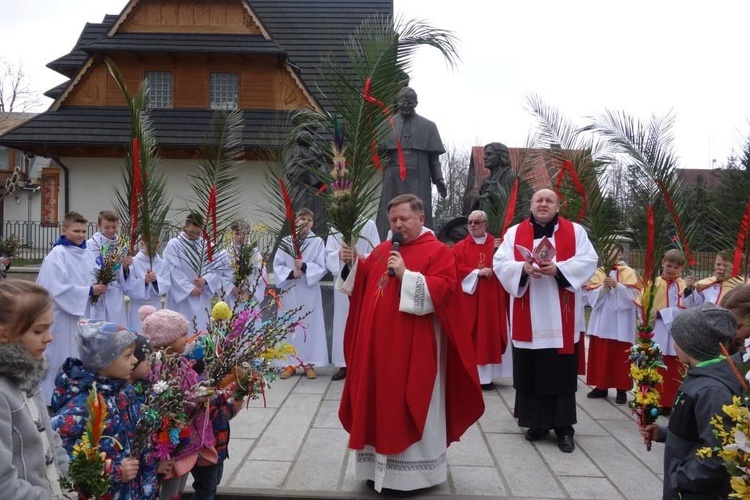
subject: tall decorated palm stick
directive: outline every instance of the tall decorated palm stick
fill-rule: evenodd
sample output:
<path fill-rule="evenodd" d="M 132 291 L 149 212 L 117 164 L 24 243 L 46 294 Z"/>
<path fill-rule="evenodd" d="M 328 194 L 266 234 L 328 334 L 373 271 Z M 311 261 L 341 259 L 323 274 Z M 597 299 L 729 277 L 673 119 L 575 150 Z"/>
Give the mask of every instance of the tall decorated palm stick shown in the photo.
<path fill-rule="evenodd" d="M 112 60 L 106 59 L 107 68 L 123 95 L 127 104 L 131 121 L 129 150 L 126 155 L 126 161 L 122 173 L 122 187 L 116 190 L 115 207 L 121 219 L 129 229 L 130 251 L 134 252 L 139 237 L 142 241 L 148 255 L 151 268 L 161 243 L 161 236 L 171 204 L 166 187 L 166 176 L 157 153 L 157 144 L 149 115 L 147 82 L 143 81 L 135 93 L 130 92 L 122 75 Z"/>

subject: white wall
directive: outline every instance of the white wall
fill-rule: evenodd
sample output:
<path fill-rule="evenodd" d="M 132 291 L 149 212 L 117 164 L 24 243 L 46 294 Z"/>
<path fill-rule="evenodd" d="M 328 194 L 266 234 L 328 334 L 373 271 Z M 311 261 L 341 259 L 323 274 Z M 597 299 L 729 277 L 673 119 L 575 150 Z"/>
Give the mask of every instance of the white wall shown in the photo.
<path fill-rule="evenodd" d="M 94 222 L 99 211 L 113 208 L 114 194 L 114 186 L 120 185 L 123 160 L 117 159 L 73 158 L 63 158 L 62 162 L 70 169 L 70 210 L 78 211 Z M 188 175 L 195 167 L 195 162 L 190 160 L 161 160 L 168 177 L 168 192 L 172 199 L 172 208 L 169 218 L 175 223 L 180 223 L 184 218 L 184 211 L 187 207 L 186 198 L 193 196 L 188 183 Z M 263 172 L 264 165 L 260 162 L 242 162 L 238 179 L 246 193 L 246 201 L 242 216 L 247 220 L 253 222 L 262 222 L 262 211 L 257 208 L 264 200 L 262 196 Z M 61 175 L 60 210 L 64 212 L 64 182 Z"/>

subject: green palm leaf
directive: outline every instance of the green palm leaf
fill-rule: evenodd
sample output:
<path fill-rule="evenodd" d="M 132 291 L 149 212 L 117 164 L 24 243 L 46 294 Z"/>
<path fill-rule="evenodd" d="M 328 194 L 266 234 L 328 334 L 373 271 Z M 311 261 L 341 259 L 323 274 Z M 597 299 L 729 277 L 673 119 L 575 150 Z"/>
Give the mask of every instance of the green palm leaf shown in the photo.
<path fill-rule="evenodd" d="M 604 162 L 627 161 L 630 175 L 634 209 L 639 213 L 631 236 L 640 248 L 647 248 L 645 227 L 646 223 L 645 207 L 653 206 L 656 241 L 654 248 L 655 254 L 645 256 L 646 261 L 652 259 L 655 263 L 667 249 L 675 244 L 672 238 L 677 231 L 681 237 L 678 242 L 688 256 L 696 233 L 696 227 L 692 224 L 687 224 L 684 216 L 690 208 L 684 202 L 685 185 L 676 174 L 678 158 L 674 151 L 672 129 L 675 117 L 670 113 L 663 118 L 653 117 L 647 122 L 641 121 L 623 112 L 607 111 L 586 129 L 598 134 L 607 141 L 602 157 Z M 653 266 L 653 275 L 643 277 L 647 280 L 655 279 L 659 266 Z"/>
<path fill-rule="evenodd" d="M 207 269 L 216 270 L 220 263 L 214 260 L 214 253 L 219 251 L 224 234 L 232 223 L 240 218 L 242 205 L 242 187 L 237 178 L 239 165 L 244 153 L 242 142 L 242 130 L 244 123 L 242 112 L 238 110 L 219 111 L 214 114 L 211 127 L 211 133 L 200 153 L 200 159 L 195 170 L 188 177 L 192 196 L 188 203 L 188 211 L 199 215 L 203 222 L 204 245 L 184 244 L 186 262 L 198 276 L 202 276 Z"/>
<path fill-rule="evenodd" d="M 121 73 L 112 60 L 107 58 L 105 62 L 110 73 L 125 98 L 131 118 L 131 143 L 125 159 L 125 165 L 121 172 L 122 188 L 115 188 L 115 208 L 120 219 L 131 234 L 131 238 L 141 238 L 149 256 L 150 265 L 160 248 L 162 231 L 166 229 L 166 219 L 172 202 L 168 195 L 166 174 L 161 166 L 155 135 L 149 115 L 147 82 L 143 81 L 135 93 L 131 94 Z M 140 166 L 140 179 L 136 180 L 134 161 L 137 154 Z M 133 191 L 137 183 L 142 187 L 140 193 L 134 200 Z M 136 210 L 138 214 L 137 227 L 133 227 L 132 215 Z M 132 206 L 133 201 L 138 204 L 136 208 Z M 138 151 L 133 149 L 137 143 Z M 131 247 L 136 243 L 132 240 Z"/>
<path fill-rule="evenodd" d="M 364 21 L 343 43 L 346 56 L 343 61 L 332 56 L 323 57 L 321 78 L 333 92 L 328 96 L 336 115 L 324 117 L 305 111 L 289 118 L 296 125 L 291 127 L 281 148 L 283 157 L 287 155 L 301 129 L 320 130 L 323 135 L 314 137 L 317 150 L 328 152 L 327 163 L 331 166 L 333 153 L 329 134 L 337 127 L 331 122 L 343 123 L 345 149 L 339 152 L 346 157 L 346 167 L 351 188 L 344 199 L 331 188 L 335 180 L 331 168 L 312 173 L 330 188 L 316 195 L 322 196 L 328 211 L 328 222 L 342 234 L 344 241 L 356 241 L 367 219 L 373 217 L 380 194 L 381 172 L 377 169 L 374 151 L 390 131 L 389 116 L 396 111 L 392 109 L 398 93 L 406 85 L 406 75 L 412 66 L 414 54 L 420 47 L 427 46 L 437 49 L 451 66 L 457 64 L 456 39 L 450 32 L 436 28 L 422 21 L 399 22 L 387 17 L 374 16 Z M 275 179 L 282 173 L 269 174 L 269 185 L 273 187 L 268 194 L 273 199 L 278 199 Z M 271 204 L 269 213 L 277 222 L 279 228 L 286 224 L 279 216 L 278 206 Z"/>

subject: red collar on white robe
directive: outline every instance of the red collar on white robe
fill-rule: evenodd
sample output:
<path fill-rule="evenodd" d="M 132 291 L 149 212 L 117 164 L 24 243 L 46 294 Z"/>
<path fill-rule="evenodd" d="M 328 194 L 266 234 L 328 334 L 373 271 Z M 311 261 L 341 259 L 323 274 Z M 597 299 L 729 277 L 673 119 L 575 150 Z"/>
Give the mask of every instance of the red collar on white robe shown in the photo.
<path fill-rule="evenodd" d="M 563 341 L 563 347 L 559 350 L 559 354 L 573 354 L 575 347 L 575 293 L 564 288 L 558 287 Z M 533 340 L 530 299 L 530 288 L 533 282 L 533 278 L 527 278 L 531 280 L 529 287 L 521 298 L 515 298 L 513 306 L 512 338 L 518 341 L 529 342 Z M 566 261 L 574 257 L 576 248 L 575 229 L 571 222 L 563 218 L 558 218 L 557 227 L 554 233 L 554 237 L 557 262 Z M 515 237 L 515 243 L 531 250 L 534 246 L 534 227 L 530 220 L 525 220 L 518 225 Z M 516 262 L 525 260 L 516 248 L 514 255 Z"/>

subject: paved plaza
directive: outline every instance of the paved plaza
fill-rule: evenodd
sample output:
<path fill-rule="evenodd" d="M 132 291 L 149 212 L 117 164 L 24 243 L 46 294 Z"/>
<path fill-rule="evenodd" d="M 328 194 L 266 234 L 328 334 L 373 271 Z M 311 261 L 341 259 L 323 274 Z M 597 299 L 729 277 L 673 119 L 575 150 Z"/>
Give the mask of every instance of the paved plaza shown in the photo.
<path fill-rule="evenodd" d="M 412 498 L 506 499 L 510 498 L 559 499 L 635 499 L 644 500 L 661 498 L 663 445 L 655 443 L 651 452 L 646 451 L 627 407 L 614 404 L 614 389 L 607 400 L 592 400 L 585 398 L 589 388 L 579 379 L 576 449 L 571 455 L 560 452 L 553 434 L 547 439 L 533 443 L 527 442 L 512 416 L 514 392 L 508 379 L 494 391 L 484 393 L 486 409 L 482 418 L 468 430 L 459 443 L 454 443 L 448 450 L 449 475 L 447 483 Z M 259 401 L 254 401 L 233 420 L 229 459 L 226 463 L 220 492 L 224 498 L 387 498 L 370 491 L 363 482 L 354 480 L 353 463 L 354 454 L 347 449 L 348 437 L 336 416 L 344 381 L 332 381 L 333 367 L 319 369 L 317 379 L 309 380 L 301 376 L 277 381 L 267 395 L 266 407 Z"/>

